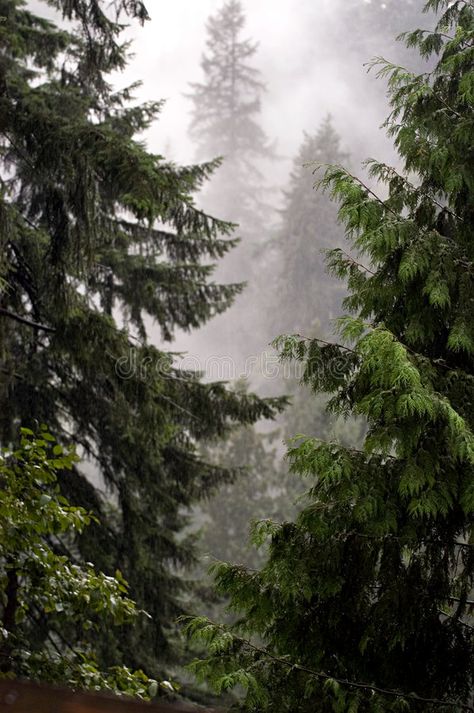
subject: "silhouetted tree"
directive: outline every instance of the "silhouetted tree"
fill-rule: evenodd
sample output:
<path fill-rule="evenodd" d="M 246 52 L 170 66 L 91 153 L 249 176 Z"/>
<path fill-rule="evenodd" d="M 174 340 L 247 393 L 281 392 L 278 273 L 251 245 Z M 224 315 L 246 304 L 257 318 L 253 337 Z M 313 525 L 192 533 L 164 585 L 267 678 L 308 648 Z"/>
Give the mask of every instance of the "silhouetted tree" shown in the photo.
<path fill-rule="evenodd" d="M 345 162 L 347 158 L 340 145 L 340 139 L 328 116 L 314 135 L 305 134 L 303 142 L 295 159 L 289 186 L 285 193 L 285 201 L 279 233 L 273 246 L 279 277 L 272 295 L 273 333 L 298 332 L 305 334 L 313 327 L 326 334 L 331 330 L 330 321 L 339 315 L 344 290 L 335 278 L 327 274 L 325 263 L 325 251 L 344 244 L 343 229 L 338 225 L 337 208 L 328 195 L 314 190 L 314 169 L 319 164 L 337 164 Z"/>

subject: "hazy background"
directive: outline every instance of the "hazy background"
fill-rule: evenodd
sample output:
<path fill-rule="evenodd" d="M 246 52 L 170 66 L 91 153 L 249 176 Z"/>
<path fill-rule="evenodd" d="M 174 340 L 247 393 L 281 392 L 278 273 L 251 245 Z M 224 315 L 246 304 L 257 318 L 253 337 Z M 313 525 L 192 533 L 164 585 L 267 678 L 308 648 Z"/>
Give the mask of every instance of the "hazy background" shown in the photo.
<path fill-rule="evenodd" d="M 247 20 L 243 35 L 258 43 L 258 52 L 251 62 L 260 72 L 266 87 L 259 122 L 270 140 L 274 141 L 279 160 L 266 167 L 266 183 L 272 188 L 270 201 L 274 207 L 274 217 L 268 224 L 269 235 L 276 228 L 293 161 L 303 138 L 303 131 L 314 134 L 324 117 L 331 115 L 334 128 L 340 136 L 342 148 L 350 155 L 352 169 L 358 174 L 361 161 L 369 156 L 390 163 L 397 163 L 393 147 L 380 126 L 388 112 L 385 83 L 363 65 L 376 55 L 382 55 L 389 59 L 405 57 L 401 47 L 394 48 L 393 37 L 403 30 L 408 30 L 406 9 L 397 24 L 396 3 L 392 0 L 386 23 L 379 10 L 387 5 L 376 0 L 243 0 L 242 5 Z M 186 96 L 192 83 L 203 79 L 200 63 L 206 40 L 206 22 L 224 3 L 220 0 L 147 0 L 146 5 L 152 19 L 143 26 L 133 22 L 125 31 L 126 38 L 130 40 L 133 56 L 125 71 L 110 78 L 118 88 L 139 81 L 143 84 L 135 92 L 136 101 L 165 99 L 160 120 L 153 125 L 144 136 L 150 150 L 179 163 L 192 163 L 196 161 L 195 147 L 188 133 L 191 117 L 191 102 Z M 226 355 L 237 359 L 241 367 L 246 345 L 239 344 L 239 305 L 243 298 L 238 298 L 232 308 L 206 325 L 199 333 L 177 334 L 173 347 L 191 353 L 193 365 L 204 362 L 209 355 Z M 29 6 L 58 20 L 57 15 L 40 0 L 29 0 Z M 232 277 L 231 256 L 226 258 L 225 270 L 219 265 L 216 279 Z M 362 8 L 359 19 L 347 26 L 348 8 L 357 5 Z M 419 16 L 424 0 L 403 0 Z M 379 9 L 374 27 L 367 26 L 370 10 L 370 5 Z M 229 324 L 233 324 L 233 338 L 223 333 Z M 159 333 L 152 328 L 153 341 L 160 342 Z M 411 56 L 406 54 L 406 66 L 410 67 Z M 269 340 L 262 340 L 261 350 L 267 346 Z M 246 275 L 237 274 L 236 280 L 246 279 Z M 313 180 L 308 169 L 308 183 Z M 229 217 L 218 213 L 217 218 Z"/>
<path fill-rule="evenodd" d="M 259 71 L 266 86 L 259 122 L 276 149 L 279 159 L 264 169 L 266 183 L 271 189 L 270 201 L 275 210 L 268 224 L 268 234 L 276 230 L 293 161 L 303 138 L 303 131 L 314 134 L 324 117 L 331 115 L 334 128 L 340 136 L 342 148 L 350 155 L 352 169 L 359 174 L 360 161 L 369 157 L 396 164 L 396 157 L 391 144 L 380 127 L 388 112 L 385 83 L 363 65 L 378 54 L 399 61 L 402 56 L 409 68 L 411 57 L 400 46 L 394 47 L 393 37 L 403 30 L 414 29 L 406 26 L 408 12 L 401 13 L 397 24 L 396 4 L 391 0 L 386 22 L 380 10 L 386 4 L 377 0 L 249 0 L 241 2 L 246 18 L 246 25 L 243 35 L 258 43 L 258 52 L 251 62 Z M 205 48 L 207 19 L 224 5 L 222 0 L 149 0 L 145 3 L 152 19 L 143 26 L 133 22 L 124 34 L 130 40 L 133 57 L 125 71 L 110 78 L 117 87 L 127 86 L 139 80 L 142 84 L 135 92 L 136 101 L 165 100 L 160 120 L 153 125 L 144 136 L 150 150 L 179 163 L 196 162 L 196 149 L 188 133 L 191 117 L 191 102 L 185 95 L 190 91 L 190 82 L 202 81 L 201 56 Z M 177 335 L 172 348 L 189 352 L 191 366 L 202 366 L 206 371 L 206 359 L 213 356 L 231 357 L 237 361 L 236 375 L 242 371 L 247 354 L 245 345 L 239 341 L 239 305 L 246 303 L 240 296 L 231 309 L 211 321 L 197 333 Z M 232 275 L 232 254 L 218 268 L 215 279 L 224 281 L 249 279 L 245 274 Z M 404 4 L 415 9 L 413 15 L 420 14 L 424 0 L 404 0 Z M 36 0 L 30 0 L 27 4 L 45 14 L 45 4 Z M 351 27 L 347 21 L 349 6 L 359 6 L 363 10 L 352 15 Z M 377 5 L 376 23 L 370 28 L 371 6 Z M 151 327 L 153 341 L 160 342 L 160 334 Z M 257 347 L 262 351 L 269 344 L 266 337 Z M 308 183 L 313 180 L 308 169 Z M 217 217 L 228 218 L 219 211 Z M 252 357 L 256 350 L 252 344 Z M 262 284 L 262 290 L 270 288 Z"/>
<path fill-rule="evenodd" d="M 331 114 L 334 127 L 341 137 L 342 148 L 349 153 L 354 170 L 358 171 L 361 161 L 371 155 L 388 162 L 396 161 L 392 146 L 379 126 L 388 114 L 384 83 L 364 66 L 373 56 L 382 54 L 391 59 L 393 41 L 383 47 L 397 32 L 408 28 L 403 24 L 393 29 L 380 26 L 368 32 L 367 21 L 347 27 L 344 18 L 348 2 L 370 5 L 370 0 L 254 0 L 242 3 L 247 21 L 244 35 L 259 43 L 258 53 L 251 62 L 261 73 L 266 89 L 262 102 L 260 124 L 276 147 L 280 159 L 266 167 L 266 181 L 272 188 L 270 201 L 276 210 L 268 225 L 269 235 L 277 225 L 293 159 L 301 143 L 304 131 L 314 133 L 326 115 Z M 189 137 L 191 103 L 185 95 L 189 90 L 189 83 L 203 80 L 200 59 L 205 47 L 207 18 L 223 5 L 222 0 L 176 0 L 172 3 L 155 1 L 146 3 L 152 20 L 143 27 L 133 25 L 127 30 L 135 55 L 125 73 L 116 78 L 120 86 L 141 79 L 142 85 L 136 94 L 138 100 L 165 99 L 161 119 L 148 131 L 146 138 L 150 149 L 180 163 L 195 162 L 195 147 Z M 239 296 L 231 309 L 191 335 L 177 333 L 173 348 L 189 353 L 186 365 L 203 370 L 213 379 L 246 373 L 245 361 L 268 347 L 268 336 L 256 337 L 251 346 L 243 342 L 241 324 L 255 318 L 249 313 L 249 300 Z M 243 273 L 232 274 L 232 255 L 217 269 L 216 278 L 225 281 L 252 279 Z M 207 364 L 214 357 L 234 360 L 236 367 L 233 374 L 219 373 Z M 261 292 L 271 290 L 271 285 L 261 284 Z M 159 342 L 159 336 L 152 328 L 153 339 Z M 308 169 L 308 183 L 313 180 Z M 414 3 L 420 9 L 422 1 Z M 228 218 L 220 212 L 217 217 Z"/>
<path fill-rule="evenodd" d="M 340 27 L 340 5 L 346 0 L 254 0 L 242 3 L 247 17 L 247 35 L 260 44 L 256 63 L 268 88 L 262 107 L 262 123 L 270 138 L 276 139 L 279 153 L 289 159 L 294 155 L 301 140 L 303 130 L 313 131 L 327 112 L 332 114 L 335 126 L 342 136 L 349 136 L 352 153 L 369 143 L 374 149 L 389 152 L 389 144 L 377 129 L 386 114 L 386 104 L 380 101 L 381 87 L 373 72 L 368 75 L 362 64 L 374 55 L 369 36 L 362 39 L 368 53 L 355 51 L 349 40 L 349 32 L 356 37 L 361 28 Z M 187 134 L 190 117 L 190 102 L 185 97 L 189 83 L 203 78 L 199 64 L 205 41 L 205 25 L 209 16 L 222 6 L 221 0 L 175 0 L 171 3 L 154 0 L 147 3 L 151 19 L 144 27 L 132 26 L 128 31 L 135 55 L 127 70 L 120 78 L 120 83 L 142 79 L 143 85 L 136 95 L 142 99 L 166 98 L 161 121 L 150 130 L 148 137 L 150 147 L 180 162 L 193 161 L 195 151 Z M 288 165 L 278 165 L 278 178 L 282 181 Z M 383 46 L 376 51 L 384 53 Z"/>

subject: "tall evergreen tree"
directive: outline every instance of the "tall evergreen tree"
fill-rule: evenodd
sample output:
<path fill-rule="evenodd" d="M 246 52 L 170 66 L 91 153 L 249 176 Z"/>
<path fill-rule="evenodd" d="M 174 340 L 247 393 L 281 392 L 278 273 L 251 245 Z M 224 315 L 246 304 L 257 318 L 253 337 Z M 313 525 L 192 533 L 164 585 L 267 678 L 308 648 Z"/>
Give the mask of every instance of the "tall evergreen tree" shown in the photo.
<path fill-rule="evenodd" d="M 295 357 L 305 364 L 305 380 L 316 390 L 332 393 L 331 407 L 335 412 L 361 414 L 368 420 L 368 431 L 361 451 L 306 437 L 288 451 L 294 471 L 311 479 L 306 503 L 295 522 L 262 524 L 255 532 L 256 539 L 269 538 L 270 553 L 266 565 L 256 573 L 228 564 L 216 569 L 218 586 L 229 595 L 240 620 L 231 630 L 197 619 L 189 627 L 210 643 L 209 659 L 195 665 L 202 676 L 209 675 L 221 690 L 242 683 L 248 691 L 243 708 L 254 711 L 473 711 L 474 684 L 474 623 L 472 617 L 474 577 L 474 390 L 473 276 L 474 178 L 474 74 L 473 70 L 474 8 L 464 0 L 428 0 L 427 9 L 443 10 L 435 32 L 414 31 L 406 37 L 408 44 L 436 60 L 434 71 L 419 76 L 382 61 L 380 73 L 388 78 L 393 110 L 387 122 L 404 166 L 402 174 L 384 164 L 369 162 L 370 172 L 385 188 L 383 198 L 340 166 L 328 169 L 322 182 L 341 203 L 340 214 L 353 245 L 363 254 L 357 262 L 335 251 L 330 262 L 332 269 L 348 279 L 347 307 L 356 314 L 341 320 L 341 345 L 284 338 L 282 356 Z"/>
<path fill-rule="evenodd" d="M 259 353 L 266 345 L 260 308 L 258 298 L 258 275 L 255 269 L 256 253 L 263 243 L 264 225 L 268 210 L 264 204 L 264 180 L 260 170 L 262 161 L 272 157 L 272 151 L 265 134 L 258 121 L 265 86 L 252 62 L 257 50 L 257 44 L 243 37 L 245 18 L 242 3 L 237 0 L 227 0 L 207 22 L 207 50 L 200 61 L 204 81 L 191 84 L 190 98 L 193 104 L 190 134 L 198 146 L 198 157 L 207 159 L 219 156 L 223 163 L 208 186 L 203 200 L 213 209 L 219 208 L 225 216 L 237 223 L 241 245 L 221 267 L 221 274 L 234 281 L 236 274 L 249 283 L 230 322 L 226 325 L 209 325 L 205 333 L 206 344 L 238 361 Z M 239 476 L 202 505 L 196 513 L 196 524 L 203 524 L 202 552 L 213 557 L 235 558 L 255 564 L 261 558 L 248 550 L 248 526 L 251 520 L 262 516 L 268 507 L 280 512 L 275 496 L 283 478 L 267 437 L 253 428 L 240 428 L 228 437 L 211 446 L 210 455 L 214 461 L 227 464 L 239 471 Z"/>
<path fill-rule="evenodd" d="M 267 345 L 264 323 L 266 319 L 260 300 L 261 265 L 266 233 L 273 217 L 273 210 L 268 201 L 268 185 L 264 175 L 266 159 L 273 159 L 273 151 L 259 122 L 260 106 L 264 88 L 260 73 L 254 64 L 257 45 L 245 37 L 245 16 L 242 5 L 238 0 L 226 0 L 218 11 L 210 17 L 207 26 L 207 49 L 202 58 L 203 81 L 191 85 L 190 98 L 193 104 L 190 134 L 199 146 L 198 157 L 208 159 L 221 158 L 222 163 L 202 194 L 203 203 L 209 211 L 215 211 L 238 226 L 237 231 L 240 243 L 235 251 L 221 262 L 218 268 L 219 279 L 227 282 L 244 281 L 247 287 L 230 312 L 232 319 L 226 320 L 219 318 L 205 327 L 196 337 L 202 353 L 213 356 L 217 354 L 229 356 L 238 367 L 237 378 L 247 372 L 246 360 L 259 354 Z"/>
<path fill-rule="evenodd" d="M 344 247 L 344 232 L 338 221 L 337 207 L 328 195 L 314 191 L 314 165 L 343 164 L 348 156 L 342 151 L 340 138 L 334 128 L 331 118 L 327 117 L 314 135 L 306 134 L 294 162 L 276 239 L 272 241 L 273 259 L 268 271 L 280 273 L 273 292 L 269 290 L 266 298 L 273 318 L 271 322 L 272 334 L 290 332 L 311 336 L 328 337 L 333 331 L 335 318 L 340 315 L 345 289 L 336 277 L 327 273 L 325 253 L 329 250 Z M 352 421 L 347 424 L 330 416 L 326 411 L 327 398 L 322 395 L 318 397 L 298 387 L 298 375 L 302 369 L 286 364 L 283 389 L 292 395 L 291 404 L 281 418 L 285 440 L 291 438 L 296 432 L 327 439 L 337 433 L 354 446 L 359 441 L 361 428 Z"/>
<path fill-rule="evenodd" d="M 242 223 L 247 230 L 246 219 L 255 219 L 256 198 L 261 200 L 261 191 L 256 184 L 261 182 L 259 161 L 272 155 L 267 138 L 258 121 L 262 94 L 265 88 L 258 71 L 251 63 L 258 46 L 242 36 L 245 24 L 245 17 L 240 0 L 227 0 L 216 14 L 210 17 L 207 26 L 207 52 L 202 56 L 201 65 L 204 77 L 203 82 L 192 84 L 190 97 L 194 105 L 190 133 L 199 146 L 199 157 L 208 160 L 219 156 L 223 158 L 223 166 L 219 169 L 218 181 L 212 190 L 212 204 L 218 203 L 226 218 Z"/>
<path fill-rule="evenodd" d="M 216 164 L 178 167 L 151 153 L 136 136 L 154 121 L 161 106 L 157 101 L 140 106 L 131 103 L 133 88 L 114 92 L 106 77 L 127 64 L 127 46 L 120 39 L 124 14 L 144 22 L 149 15 L 139 0 L 118 0 L 110 5 L 100 0 L 55 0 L 48 3 L 64 15 L 62 28 L 29 10 L 22 0 L 0 0 L 0 118 L 1 196 L 0 205 L 0 342 L 1 346 L 0 439 L 4 444 L 15 440 L 18 423 L 28 427 L 45 422 L 60 442 L 73 440 L 91 461 L 97 475 L 94 483 L 79 467 L 61 483 L 72 502 L 98 514 L 103 526 L 93 525 L 77 540 L 80 556 L 112 574 L 118 566 L 129 580 L 132 596 L 151 616 L 151 621 L 119 637 L 104 627 L 101 640 L 103 661 L 122 659 L 132 667 L 155 670 L 156 662 L 169 659 L 172 622 L 181 609 L 179 597 L 184 585 L 181 569 L 192 560 L 192 547 L 182 532 L 190 504 L 233 475 L 231 470 L 209 465 L 197 455 L 198 441 L 223 435 L 230 424 L 254 422 L 260 415 L 272 416 L 275 404 L 227 391 L 222 383 L 202 383 L 197 374 L 175 370 L 172 355 L 148 343 L 147 328 L 153 321 L 160 326 L 164 340 L 171 340 L 174 327 L 190 330 L 226 308 L 241 288 L 237 285 L 220 286 L 212 281 L 210 261 L 221 258 L 234 244 L 228 224 L 210 217 L 195 206 L 192 195 L 209 177 Z M 113 497 L 104 499 L 99 488 L 105 483 Z"/>
<path fill-rule="evenodd" d="M 249 526 L 254 521 L 266 517 L 281 519 L 289 517 L 294 511 L 295 489 L 289 488 L 287 473 L 276 450 L 275 444 L 281 432 L 262 433 L 253 427 L 240 427 L 227 437 L 222 445 L 218 446 L 210 453 L 210 457 L 233 468 L 241 470 L 240 476 L 233 482 L 222 487 L 203 507 L 203 535 L 201 543 L 202 550 L 213 560 L 237 561 L 255 567 L 263 562 L 264 555 L 251 546 L 249 539 Z"/>
<path fill-rule="evenodd" d="M 337 208 L 327 195 L 313 191 L 314 178 L 309 164 L 343 164 L 348 158 L 341 148 L 340 140 L 329 117 L 323 121 L 315 135 L 305 134 L 303 142 L 295 159 L 289 186 L 286 193 L 281 225 L 275 246 L 275 257 L 280 275 L 276 293 L 270 296 L 275 306 L 273 325 L 274 332 L 301 331 L 304 335 L 314 326 L 327 335 L 331 330 L 330 320 L 339 314 L 344 293 L 339 282 L 326 273 L 324 252 L 344 243 L 344 233 L 337 220 Z"/>

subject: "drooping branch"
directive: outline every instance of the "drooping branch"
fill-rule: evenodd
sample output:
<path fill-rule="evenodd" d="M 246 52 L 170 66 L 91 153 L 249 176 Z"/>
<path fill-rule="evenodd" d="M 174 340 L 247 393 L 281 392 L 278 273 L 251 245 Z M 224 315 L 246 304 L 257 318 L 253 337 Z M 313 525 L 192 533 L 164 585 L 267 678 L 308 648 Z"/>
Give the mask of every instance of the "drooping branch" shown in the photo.
<path fill-rule="evenodd" d="M 384 688 L 373 684 L 335 677 L 325 672 L 315 670 L 270 653 L 267 649 L 259 647 L 247 639 L 235 636 L 233 638 L 245 647 L 266 658 L 280 665 L 292 670 L 303 672 L 314 678 L 324 681 L 333 681 L 344 687 L 376 693 L 386 697 L 390 697 L 408 701 L 414 701 L 420 703 L 424 703 L 436 706 L 450 706 L 473 713 L 474 711 L 474 706 L 453 700 L 445 700 L 420 696 L 414 693 L 407 693 L 397 690 Z M 227 632 L 227 629 L 221 625 L 215 625 L 217 629 Z"/>
<path fill-rule="evenodd" d="M 357 352 L 353 349 L 339 343 L 331 342 L 325 340 L 317 337 L 308 337 L 300 334 L 296 334 L 292 335 L 304 341 L 313 342 L 318 342 L 324 346 L 328 346 L 337 348 L 352 354 L 359 356 Z"/>
<path fill-rule="evenodd" d="M 395 168 L 385 163 L 376 163 L 371 160 L 364 163 L 366 165 L 372 168 L 373 173 L 378 165 L 387 175 L 390 175 L 394 178 L 401 180 L 406 188 L 427 199 L 440 209 L 445 211 L 458 221 L 464 223 L 464 219 L 455 212 L 452 209 L 438 201 L 435 196 L 429 193 L 428 191 L 416 186 L 405 177 L 398 172 Z"/>
<path fill-rule="evenodd" d="M 450 700 L 443 700 L 434 698 L 422 697 L 412 693 L 406 693 L 392 689 L 388 689 L 371 684 L 365 683 L 334 677 L 324 672 L 320 672 L 298 664 L 295 664 L 282 658 L 275 656 L 264 649 L 256 646 L 247 640 L 243 640 L 248 647 L 278 663 L 293 669 L 299 670 L 321 680 L 337 682 L 340 686 L 377 693 L 384 696 L 407 700 L 412 700 L 423 703 L 439 706 L 446 706 L 451 705 L 467 711 L 474 711 L 474 707 L 468 704 L 464 704 L 458 701 Z"/>
<path fill-rule="evenodd" d="M 347 177 L 362 188 L 374 201 L 380 205 L 388 212 L 400 221 L 408 222 L 409 218 L 401 215 L 398 211 L 393 208 L 388 202 L 384 200 L 360 178 L 352 173 L 342 166 L 338 165 L 337 167 L 344 172 Z M 434 232 L 444 240 L 448 240 L 447 236 L 442 234 L 434 227 L 429 229 L 420 227 L 414 224 L 417 233 L 425 238 L 430 232 Z M 458 260 L 459 264 L 469 270 L 474 269 L 474 264 L 462 255 Z M 329 168 L 330 164 L 320 164 L 315 167 L 313 174 L 320 168 L 325 166 Z M 459 248 L 459 245 L 449 238 L 450 243 Z M 448 210 L 458 221 L 460 217 Z M 322 179 L 314 184 L 317 186 L 321 185 Z"/>
<path fill-rule="evenodd" d="M 37 330 L 44 331 L 51 333 L 55 333 L 56 332 L 55 328 L 36 322 L 4 308 L 0 307 L 0 316 L 3 316 L 13 320 Z"/>
<path fill-rule="evenodd" d="M 374 276 L 376 275 L 376 272 L 375 272 L 367 267 L 362 263 L 353 258 L 351 255 L 341 248 L 340 251 L 346 258 L 347 259 L 355 266 Z"/>

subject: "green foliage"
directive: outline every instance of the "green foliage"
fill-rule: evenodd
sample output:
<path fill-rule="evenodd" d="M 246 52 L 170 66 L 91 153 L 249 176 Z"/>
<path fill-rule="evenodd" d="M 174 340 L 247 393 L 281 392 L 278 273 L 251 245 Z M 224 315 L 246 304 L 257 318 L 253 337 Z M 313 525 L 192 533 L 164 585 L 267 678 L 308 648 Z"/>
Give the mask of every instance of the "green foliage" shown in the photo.
<path fill-rule="evenodd" d="M 303 379 L 317 392 L 329 393 L 329 410 L 342 415 L 363 415 L 368 424 L 361 449 L 310 437 L 296 437 L 288 452 L 292 470 L 311 482 L 301 509 L 294 521 L 261 525 L 256 532 L 257 541 L 268 540 L 268 558 L 260 569 L 254 572 L 238 565 L 222 564 L 215 567 L 216 589 L 228 596 L 237 620 L 229 627 L 196 618 L 187 625 L 189 634 L 207 643 L 207 657 L 194 665 L 198 675 L 219 686 L 221 681 L 239 682 L 246 690 L 241 700 L 244 711 L 399 711 L 472 710 L 474 655 L 472 607 L 474 586 L 473 507 L 474 457 L 474 369 L 472 344 L 474 185 L 472 136 L 474 124 L 470 91 L 473 73 L 471 51 L 474 35 L 474 11 L 470 2 L 436 0 L 426 6 L 441 13 L 434 36 L 414 32 L 406 39 L 424 55 L 430 53 L 433 70 L 420 76 L 387 62 L 377 62 L 388 81 L 393 110 L 386 125 L 399 151 L 403 172 L 373 161 L 368 164 L 370 176 L 382 184 L 380 192 L 338 165 L 327 168 L 321 183 L 340 204 L 339 215 L 357 259 L 349 259 L 339 250 L 329 257 L 331 270 L 348 280 L 349 292 L 345 305 L 350 314 L 339 321 L 340 344 L 330 344 L 319 339 L 281 338 L 282 357 L 303 363 Z"/>
<path fill-rule="evenodd" d="M 107 81 L 111 73 L 125 68 L 128 49 L 121 37 L 125 18 L 147 19 L 145 7 L 135 0 L 116 2 L 59 0 L 49 3 L 66 18 L 62 28 L 38 15 L 20 0 L 0 0 L 2 54 L 0 60 L 0 156 L 2 176 L 0 195 L 0 442 L 15 442 L 18 424 L 35 429 L 37 423 L 48 423 L 60 443 L 75 442 L 88 465 L 74 466 L 71 476 L 59 478 L 63 494 L 99 517 L 76 540 L 79 561 L 91 561 L 110 576 L 120 567 L 129 582 L 132 596 L 153 618 L 116 631 L 102 626 L 96 649 L 102 667 L 121 660 L 131 668 L 155 672 L 172 658 L 173 620 L 182 611 L 183 571 L 194 559 L 192 543 L 182 535 L 191 505 L 233 475 L 226 469 L 208 464 L 198 455 L 198 441 L 223 436 L 232 425 L 253 423 L 261 416 L 271 417 L 282 403 L 230 393 L 222 383 L 203 383 L 198 374 L 175 369 L 173 355 L 148 343 L 150 325 L 159 327 L 164 341 L 172 339 L 174 329 L 192 330 L 226 309 L 242 285 L 220 285 L 213 282 L 211 264 L 235 245 L 231 225 L 206 214 L 195 205 L 194 195 L 213 173 L 216 163 L 180 167 L 148 151 L 139 135 L 158 117 L 161 102 L 135 105 L 132 86 L 115 93 Z"/>
<path fill-rule="evenodd" d="M 58 477 L 59 472 L 70 472 L 77 459 L 74 451 L 62 449 L 44 425 L 37 436 L 28 428 L 22 429 L 19 447 L 12 450 L 4 450 L 0 457 L 0 572 L 2 615 L 0 632 L 1 672 L 3 676 L 20 676 L 97 690 L 102 689 L 148 698 L 158 690 L 158 684 L 140 671 L 133 672 L 123 665 L 113 666 L 105 671 L 99 669 L 93 646 L 101 621 L 117 627 L 145 615 L 127 595 L 128 587 L 120 572 L 108 577 L 89 563 L 80 564 L 73 557 L 58 553 L 74 542 L 75 537 L 91 524 L 91 515 L 83 508 L 71 506 L 59 490 Z"/>

